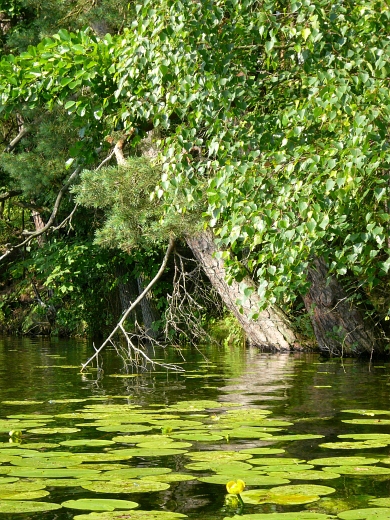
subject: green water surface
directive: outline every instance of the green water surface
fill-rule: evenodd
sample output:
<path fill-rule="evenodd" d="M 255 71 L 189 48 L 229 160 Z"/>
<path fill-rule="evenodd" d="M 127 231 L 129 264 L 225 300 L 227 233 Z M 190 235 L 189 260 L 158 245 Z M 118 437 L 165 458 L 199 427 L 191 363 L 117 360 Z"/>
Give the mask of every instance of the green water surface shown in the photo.
<path fill-rule="evenodd" d="M 317 354 L 264 354 L 255 349 L 227 347 L 204 347 L 201 352 L 184 348 L 179 352 L 155 352 L 161 361 L 179 364 L 185 372 L 173 372 L 157 367 L 139 371 L 126 369 L 113 350 L 105 351 L 98 365 L 81 373 L 80 366 L 93 352 L 92 345 L 82 341 L 3 338 L 0 342 L 0 519 L 107 520 L 112 518 L 166 520 L 181 518 L 216 520 L 231 518 L 247 520 L 274 519 L 390 519 L 390 414 L 389 385 L 390 364 L 376 364 L 355 360 L 321 360 Z M 241 495 L 243 505 L 234 494 L 227 496 L 226 482 L 239 479 L 247 484 Z"/>

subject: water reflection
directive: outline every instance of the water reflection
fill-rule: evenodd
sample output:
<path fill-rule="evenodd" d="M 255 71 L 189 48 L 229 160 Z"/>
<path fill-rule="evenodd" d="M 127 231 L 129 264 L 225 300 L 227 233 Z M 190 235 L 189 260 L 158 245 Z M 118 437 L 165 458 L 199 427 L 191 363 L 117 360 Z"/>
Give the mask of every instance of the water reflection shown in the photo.
<path fill-rule="evenodd" d="M 389 365 L 373 366 L 354 360 L 320 360 L 316 354 L 264 354 L 254 349 L 204 347 L 202 355 L 194 349 L 182 350 L 185 362 L 177 352 L 157 352 L 158 357 L 172 363 L 183 363 L 186 373 L 168 372 L 161 369 L 123 374 L 123 365 L 112 350 L 105 350 L 96 367 L 82 374 L 79 368 L 91 354 L 92 346 L 86 341 L 67 341 L 44 338 L 2 338 L 0 342 L 0 386 L 1 418 L 17 414 L 69 414 L 69 419 L 63 418 L 63 426 L 75 426 L 70 415 L 84 409 L 84 404 L 69 399 L 85 399 L 89 403 L 111 404 L 119 402 L 157 410 L 187 400 L 214 400 L 225 406 L 234 401 L 244 415 L 247 408 L 272 410 L 274 418 L 291 421 L 293 425 L 281 431 L 279 440 L 266 439 L 230 438 L 222 432 L 222 440 L 215 443 L 193 442 L 193 452 L 214 449 L 238 451 L 244 447 L 273 447 L 286 450 L 278 456 L 308 460 L 324 457 L 354 455 L 387 456 L 388 448 L 368 448 L 362 451 L 324 448 L 320 444 L 343 440 L 338 438 L 340 434 L 373 432 L 390 433 L 390 426 L 381 420 L 377 424 L 359 425 L 341 422 L 354 416 L 343 411 L 349 409 L 389 409 Z M 181 512 L 195 518 L 221 520 L 226 514 L 223 510 L 224 486 L 194 481 L 171 483 L 169 490 L 136 497 L 142 508 Z M 361 495 L 357 502 L 367 508 L 368 496 L 388 496 L 390 486 L 388 476 L 366 477 L 345 475 L 331 483 L 337 490 L 333 498 L 326 497 L 310 505 L 310 510 L 329 513 L 352 506 L 352 495 Z M 136 458 L 131 464 L 142 466 L 167 466 L 174 471 L 183 472 L 189 461 L 185 453 L 170 457 Z M 59 503 L 74 497 L 94 497 L 93 493 L 77 488 L 56 488 L 50 489 L 50 500 Z M 17 515 L 19 519 L 35 518 L 64 520 L 73 518 L 77 514 L 64 509 L 49 513 Z M 285 506 L 276 504 L 246 505 L 246 512 L 286 511 Z M 211 415 L 221 413 L 217 410 L 194 412 L 191 417 L 213 426 Z M 324 438 L 283 441 L 282 435 L 317 434 Z M 96 437 L 96 427 L 83 427 L 80 436 Z M 64 441 L 61 435 L 47 436 L 44 441 Z M 29 442 L 43 441 L 41 436 L 28 433 Z M 8 443 L 8 430 L 0 433 L 0 443 Z M 101 438 L 111 439 L 116 433 L 98 432 Z M 84 448 L 73 448 L 71 453 L 82 452 Z M 88 448 L 92 452 L 99 452 L 99 448 Z M 30 405 L 34 401 L 40 401 L 40 405 Z M 297 506 L 295 511 L 306 510 Z M 255 465 L 252 472 L 260 470 Z M 125 499 L 133 500 L 130 494 Z"/>

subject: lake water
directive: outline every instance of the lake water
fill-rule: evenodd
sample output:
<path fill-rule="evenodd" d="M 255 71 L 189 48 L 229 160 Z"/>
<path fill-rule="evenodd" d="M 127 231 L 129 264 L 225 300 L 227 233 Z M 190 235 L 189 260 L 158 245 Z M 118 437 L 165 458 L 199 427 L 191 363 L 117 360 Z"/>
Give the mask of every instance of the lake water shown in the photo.
<path fill-rule="evenodd" d="M 201 353 L 192 349 L 155 354 L 164 362 L 176 363 L 186 372 L 170 372 L 158 367 L 154 370 L 126 373 L 123 363 L 113 350 L 106 350 L 97 365 L 81 374 L 80 367 L 94 351 L 88 342 L 70 340 L 2 338 L 0 345 L 0 519 L 106 520 L 111 518 L 165 520 L 180 518 L 219 520 L 242 515 L 243 520 L 269 519 L 304 520 L 390 518 L 390 398 L 390 365 L 356 360 L 324 360 L 315 354 L 265 354 L 253 349 L 234 347 L 204 347 Z M 241 494 L 244 506 L 234 494 L 227 496 L 226 482 L 238 479 L 246 482 L 246 488 Z M 120 508 L 113 513 L 102 513 L 106 508 Z"/>

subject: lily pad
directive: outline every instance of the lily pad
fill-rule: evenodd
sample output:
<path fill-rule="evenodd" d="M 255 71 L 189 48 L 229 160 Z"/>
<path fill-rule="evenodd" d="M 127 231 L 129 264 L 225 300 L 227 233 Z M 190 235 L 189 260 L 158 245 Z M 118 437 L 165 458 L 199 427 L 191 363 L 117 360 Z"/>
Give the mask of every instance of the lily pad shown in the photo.
<path fill-rule="evenodd" d="M 243 427 L 239 428 L 233 429 L 222 432 L 225 436 L 227 435 L 231 438 L 245 439 L 272 440 L 272 436 L 269 432 L 281 431 L 279 428 L 266 428 Z"/>
<path fill-rule="evenodd" d="M 325 466 L 344 466 L 348 465 L 357 466 L 375 464 L 380 461 L 378 460 L 380 459 L 361 457 L 353 456 L 349 457 L 338 457 L 320 458 L 307 461 L 311 464 Z"/>
<path fill-rule="evenodd" d="M 82 457 L 79 463 L 83 463 L 119 461 L 128 460 L 133 457 L 129 454 L 130 450 L 112 450 L 112 451 L 101 453 L 98 452 L 94 453 L 82 453 L 77 454 L 78 457 Z"/>
<path fill-rule="evenodd" d="M 294 458 L 272 457 L 264 457 L 260 458 L 257 458 L 250 461 L 255 465 L 273 465 L 277 466 L 282 465 L 295 465 L 306 462 L 305 460 Z"/>
<path fill-rule="evenodd" d="M 132 479 L 155 475 L 164 475 L 169 474 L 173 471 L 169 468 L 159 467 L 127 467 L 126 469 L 114 470 L 107 471 L 99 477 L 99 480 L 119 480 Z"/>
<path fill-rule="evenodd" d="M 0 500 L 11 500 L 15 499 L 26 500 L 32 500 L 46 496 L 50 493 L 44 491 L 45 485 L 37 482 L 28 482 L 19 480 L 11 483 L 4 483 L 0 488 Z"/>
<path fill-rule="evenodd" d="M 7 418 L 9 419 L 30 420 L 41 420 L 52 419 L 53 415 L 44 414 L 40 414 L 36 413 L 38 414 L 20 414 L 8 415 Z"/>
<path fill-rule="evenodd" d="M 74 462 L 72 462 L 72 457 L 52 457 L 46 458 L 31 457 L 27 458 L 19 458 L 19 460 L 12 462 L 12 464 L 21 467 L 28 467 L 37 469 L 40 468 L 48 469 L 53 468 L 63 468 L 74 465 Z"/>
<path fill-rule="evenodd" d="M 263 420 L 265 416 L 272 414 L 273 413 L 269 410 L 258 408 L 249 408 L 243 409 L 242 408 L 235 410 L 228 410 L 225 414 L 221 416 L 221 420 L 227 420 L 233 422 L 239 421 L 243 419 L 255 421 L 253 420 Z"/>
<path fill-rule="evenodd" d="M 7 462 L 13 463 L 21 459 L 22 458 L 16 455 L 15 456 L 11 455 L 0 454 L 0 464 Z M 3 467 L 0 466 L 2 471 L 4 469 L 4 465 Z"/>
<path fill-rule="evenodd" d="M 375 466 L 368 465 L 362 466 L 355 466 L 350 465 L 346 466 L 338 466 L 324 467 L 323 470 L 326 471 L 333 472 L 344 475 L 390 475 L 390 468 L 379 467 Z"/>
<path fill-rule="evenodd" d="M 3 484 L 16 482 L 20 479 L 16 477 L 0 477 L 0 487 Z"/>
<path fill-rule="evenodd" d="M 20 405 L 24 406 L 35 405 L 43 404 L 45 402 L 43 401 L 25 400 L 26 401 L 10 400 L 6 400 L 1 402 L 3 403 L 1 404 L 12 405 Z"/>
<path fill-rule="evenodd" d="M 153 428 L 154 427 L 145 425 L 137 424 L 116 424 L 118 425 L 106 426 L 100 426 L 96 428 L 98 431 L 109 432 L 123 432 L 127 433 L 132 432 L 136 433 L 149 431 L 153 429 Z"/>
<path fill-rule="evenodd" d="M 49 495 L 50 493 L 44 490 L 30 491 L 20 492 L 22 491 L 12 492 L 4 491 L 2 488 L 0 491 L 0 501 L 3 500 L 34 500 L 42 498 Z"/>
<path fill-rule="evenodd" d="M 186 518 L 187 516 L 183 514 L 173 512 L 159 511 L 147 511 L 138 510 L 134 511 L 118 511 L 114 512 L 94 513 L 79 515 L 75 516 L 73 520 L 110 520 L 118 518 L 122 520 L 175 520 L 178 518 Z"/>
<path fill-rule="evenodd" d="M 245 417 L 239 421 L 241 425 L 246 426 L 251 426 L 271 428 L 278 428 L 285 429 L 288 427 L 293 425 L 293 423 L 284 420 L 280 420 L 264 418 L 261 420 L 256 420 Z"/>
<path fill-rule="evenodd" d="M 221 440 L 224 438 L 222 435 L 203 433 L 205 432 L 198 432 L 194 431 L 194 432 L 186 432 L 177 433 L 170 435 L 172 438 L 176 439 L 192 441 L 205 442 L 213 442 Z"/>
<path fill-rule="evenodd" d="M 38 368 L 53 368 L 70 369 L 76 369 L 80 370 L 80 366 L 76 365 L 42 365 L 40 366 L 35 367 Z"/>
<path fill-rule="evenodd" d="M 95 470 L 81 469 L 68 468 L 60 469 L 45 469 L 23 468 L 13 468 L 8 474 L 20 477 L 35 478 L 80 478 L 87 479 L 96 477 L 101 473 Z"/>
<path fill-rule="evenodd" d="M 204 424 L 200 421 L 188 419 L 173 419 L 169 420 L 163 417 L 159 419 L 154 419 L 152 416 L 148 421 L 148 423 L 162 428 L 180 429 L 180 430 L 185 429 L 191 429 L 198 428 L 206 429 Z"/>
<path fill-rule="evenodd" d="M 334 516 L 330 516 L 326 514 L 322 513 L 308 512 L 286 512 L 284 513 L 259 513 L 239 515 L 235 515 L 232 517 L 226 517 L 222 520 L 270 520 L 268 519 L 275 520 L 329 520 L 334 519 Z"/>
<path fill-rule="evenodd" d="M 390 423 L 390 419 L 377 418 L 373 419 L 367 419 L 369 418 L 365 419 L 360 419 L 342 420 L 343 423 L 352 424 L 377 425 L 389 425 Z"/>
<path fill-rule="evenodd" d="M 156 441 L 138 443 L 136 446 L 137 448 L 148 449 L 160 448 L 179 449 L 184 449 L 192 447 L 192 443 L 186 442 L 177 441 L 173 439 L 169 439 L 172 441 L 168 442 L 164 443 L 164 442 L 160 443 Z"/>
<path fill-rule="evenodd" d="M 365 409 L 355 409 L 357 410 L 352 409 L 348 409 L 346 410 L 342 410 L 342 412 L 347 413 L 353 413 L 359 415 L 373 416 L 378 415 L 390 415 L 390 411 L 389 410 L 385 410 Z"/>
<path fill-rule="evenodd" d="M 244 481 L 247 485 L 252 486 L 275 486 L 287 484 L 291 481 L 282 477 L 276 476 L 272 476 L 257 474 L 251 471 L 241 473 L 234 473 L 234 476 Z M 198 477 L 198 480 L 202 482 L 214 484 L 219 484 L 225 486 L 228 481 L 232 479 L 231 474 L 217 474 L 217 475 Z"/>
<path fill-rule="evenodd" d="M 94 511 L 113 511 L 117 509 L 123 510 L 136 508 L 139 504 L 135 502 L 123 500 L 109 499 L 80 499 L 76 500 L 69 500 L 62 503 L 62 507 L 74 509 Z"/>
<path fill-rule="evenodd" d="M 141 480 L 146 480 L 162 482 L 167 483 L 176 482 L 180 482 L 194 480 L 198 480 L 195 476 L 187 474 L 181 473 L 169 473 L 171 474 L 159 475 L 153 475 L 141 477 Z"/>
<path fill-rule="evenodd" d="M 207 409 L 211 409 L 220 408 L 224 405 L 217 401 L 207 400 L 189 400 L 187 401 L 180 401 L 175 404 L 168 407 L 170 410 L 187 411 L 202 411 Z"/>
<path fill-rule="evenodd" d="M 20 492 L 35 491 L 44 489 L 47 486 L 41 482 L 34 482 L 28 481 L 30 482 L 20 480 L 12 483 L 5 484 L 2 486 L 1 491 L 12 493 Z"/>
<path fill-rule="evenodd" d="M 310 470 L 304 470 L 302 471 L 291 471 L 281 472 L 277 471 L 273 472 L 269 472 L 266 474 L 270 477 L 278 477 L 287 479 L 292 480 L 305 480 L 309 481 L 316 480 L 326 480 L 338 478 L 341 476 L 336 473 L 322 471 Z"/>
<path fill-rule="evenodd" d="M 131 456 L 146 457 L 156 457 L 174 455 L 182 454 L 187 453 L 187 450 L 178 449 L 170 448 L 160 448 L 162 449 L 154 448 L 131 448 L 128 450 L 114 450 L 117 452 L 124 451 L 128 451 L 129 455 L 131 452 Z"/>
<path fill-rule="evenodd" d="M 320 496 L 333 493 L 336 489 L 329 487 L 310 484 L 305 484 L 301 485 L 290 485 L 273 488 L 269 490 L 259 489 L 246 491 L 242 492 L 241 496 L 244 502 L 252 504 L 273 503 L 283 505 L 296 505 L 308 503 L 318 500 Z"/>
<path fill-rule="evenodd" d="M 214 462 L 212 461 L 205 461 L 186 464 L 185 468 L 196 471 L 206 471 L 211 470 L 220 473 L 229 473 L 233 475 L 236 473 L 234 472 L 250 470 L 252 467 L 251 465 L 240 461 L 218 461 L 218 460 Z"/>
<path fill-rule="evenodd" d="M 100 471 L 112 471 L 116 470 L 127 469 L 129 466 L 125 464 L 115 463 L 92 463 L 86 462 L 88 463 L 82 463 L 79 465 L 73 467 L 76 469 L 90 469 Z"/>
<path fill-rule="evenodd" d="M 367 508 L 365 509 L 357 509 L 343 512 L 338 514 L 338 518 L 342 520 L 388 520 L 390 517 L 390 508 Z"/>
<path fill-rule="evenodd" d="M 252 455 L 247 453 L 247 454 L 241 452 L 216 450 L 212 450 L 208 451 L 205 451 L 189 453 L 186 455 L 195 461 L 214 461 L 212 462 L 221 461 L 239 461 L 251 459 Z"/>
<path fill-rule="evenodd" d="M 64 487 L 68 488 L 75 487 L 82 487 L 91 483 L 91 482 L 85 479 L 81 480 L 82 479 L 70 478 L 41 478 L 36 481 L 43 483 L 41 484 L 47 487 Z"/>
<path fill-rule="evenodd" d="M 323 438 L 324 436 L 325 435 L 307 434 L 288 434 L 284 435 L 272 436 L 273 437 L 266 440 L 273 441 L 288 441 L 309 440 Z"/>
<path fill-rule="evenodd" d="M 166 435 L 160 434 L 155 434 L 139 435 L 136 434 L 132 435 L 125 435 L 117 436 L 112 438 L 113 441 L 118 442 L 129 443 L 137 445 L 140 443 L 148 442 L 156 442 L 160 446 L 168 447 L 165 445 L 174 443 L 178 441 Z"/>
<path fill-rule="evenodd" d="M 51 428 L 47 427 L 48 428 L 37 428 L 28 430 L 29 433 L 48 435 L 53 434 L 66 434 L 75 433 L 80 431 L 80 429 L 76 428 L 63 427 L 63 428 L 59 427 L 55 427 Z"/>
<path fill-rule="evenodd" d="M 20 500 L 2 500 L 0 503 L 0 513 L 16 514 L 17 513 L 31 513 L 51 511 L 53 510 L 60 509 L 62 506 L 58 504 L 46 502 L 40 502 Z"/>
<path fill-rule="evenodd" d="M 143 480 L 121 480 L 99 481 L 92 482 L 92 483 L 83 487 L 84 489 L 100 493 L 146 493 L 165 490 L 169 488 L 169 484 L 160 482 L 155 482 Z"/>
<path fill-rule="evenodd" d="M 52 404 L 58 404 L 75 403 L 84 402 L 88 399 L 71 398 L 69 399 L 61 399 L 49 400 L 49 403 Z"/>
<path fill-rule="evenodd" d="M 123 374 L 117 373 L 119 374 L 110 374 L 109 377 L 118 378 L 131 378 L 138 377 L 142 374 L 134 373 L 136 374 Z"/>
<path fill-rule="evenodd" d="M 351 438 L 355 440 L 372 440 L 389 441 L 390 443 L 390 434 L 382 433 L 364 433 L 362 434 L 346 434 L 338 435 L 338 438 Z"/>
<path fill-rule="evenodd" d="M 240 450 L 239 453 L 247 453 L 255 455 L 267 455 L 280 454 L 285 452 L 285 450 L 280 448 L 259 447 L 257 448 L 245 448 Z"/>
<path fill-rule="evenodd" d="M 111 440 L 99 439 L 77 439 L 73 440 L 69 440 L 60 442 L 60 445 L 65 446 L 90 446 L 88 447 L 105 446 L 115 444 L 115 442 Z"/>
<path fill-rule="evenodd" d="M 13 450 L 15 448 L 18 446 L 25 450 L 34 450 L 53 449 L 60 446 L 58 445 L 60 444 L 51 442 L 52 443 L 44 442 L 37 442 L 27 443 L 23 442 L 19 444 L 9 444 L 9 448 Z M 42 452 L 37 452 L 42 454 L 44 453 Z"/>
<path fill-rule="evenodd" d="M 36 450 L 31 450 L 20 447 L 23 445 L 18 444 L 17 447 L 13 448 L 12 450 L 8 449 L 1 448 L 0 451 L 0 460 L 4 462 L 3 458 L 10 456 L 21 455 L 28 456 L 28 454 L 39 454 L 40 452 Z"/>
<path fill-rule="evenodd" d="M 264 513 L 266 514 L 259 513 L 244 515 L 235 515 L 232 517 L 226 517 L 222 520 L 329 520 L 334 517 L 329 516 L 325 514 L 320 513 L 304 512 L 294 512 L 292 513 Z"/>
<path fill-rule="evenodd" d="M 319 446 L 323 448 L 336 449 L 369 449 L 373 448 L 386 447 L 389 443 L 375 440 L 368 440 L 366 441 L 354 441 L 346 442 L 348 441 L 342 442 L 343 441 L 337 442 L 331 442 L 319 444 Z"/>
<path fill-rule="evenodd" d="M 390 498 L 386 497 L 382 498 L 371 499 L 369 500 L 370 504 L 381 507 L 386 507 L 390 508 Z"/>
<path fill-rule="evenodd" d="M 308 464 L 296 464 L 276 465 L 272 465 L 264 466 L 262 465 L 254 467 L 252 471 L 257 471 L 262 473 L 266 473 L 275 472 L 276 470 L 286 472 L 297 472 L 306 471 L 311 469 L 315 466 Z"/>

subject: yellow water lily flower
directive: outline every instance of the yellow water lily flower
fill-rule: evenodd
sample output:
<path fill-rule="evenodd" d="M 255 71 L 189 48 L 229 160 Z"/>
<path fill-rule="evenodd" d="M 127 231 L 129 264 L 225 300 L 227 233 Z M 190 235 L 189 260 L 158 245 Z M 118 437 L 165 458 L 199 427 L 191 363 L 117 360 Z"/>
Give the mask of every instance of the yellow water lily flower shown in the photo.
<path fill-rule="evenodd" d="M 245 486 L 245 482 L 241 479 L 237 479 L 237 481 L 231 480 L 233 481 L 229 481 L 226 485 L 227 492 L 230 494 L 238 495 L 244 490 Z"/>

